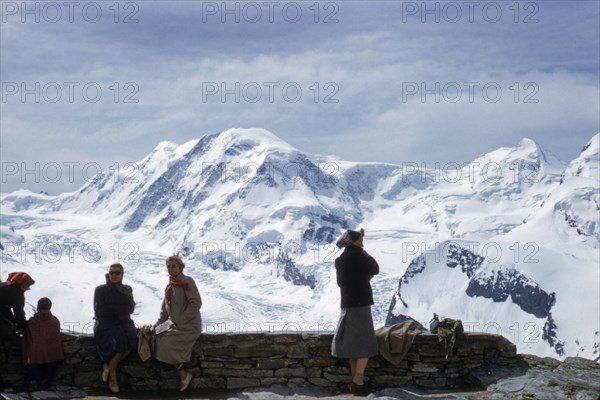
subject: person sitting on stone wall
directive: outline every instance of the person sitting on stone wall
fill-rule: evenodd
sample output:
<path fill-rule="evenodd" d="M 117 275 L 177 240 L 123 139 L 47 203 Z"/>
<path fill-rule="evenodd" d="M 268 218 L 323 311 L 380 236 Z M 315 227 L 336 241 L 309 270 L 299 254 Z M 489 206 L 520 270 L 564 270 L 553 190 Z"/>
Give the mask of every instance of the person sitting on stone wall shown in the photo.
<path fill-rule="evenodd" d="M 193 376 L 183 368 L 183 364 L 190 360 L 193 348 L 201 332 L 201 321 L 200 308 L 202 304 L 201 297 L 195 282 L 192 278 L 183 274 L 185 264 L 179 256 L 174 255 L 166 258 L 166 264 L 169 276 L 169 282 L 166 288 L 159 318 L 154 326 L 155 334 L 155 352 L 154 357 L 158 360 L 173 365 L 178 372 L 180 379 L 180 391 L 184 391 L 188 388 Z"/>
<path fill-rule="evenodd" d="M 137 348 L 137 332 L 131 316 L 135 308 L 135 304 L 131 287 L 122 283 L 124 272 L 123 266 L 117 262 L 109 266 L 109 271 L 106 275 L 106 284 L 98 286 L 94 293 L 94 309 L 95 315 L 94 336 L 96 340 L 97 350 L 100 358 L 103 363 L 102 380 L 108 383 L 109 389 L 114 393 L 119 393 L 117 378 L 117 366 L 132 350 Z"/>

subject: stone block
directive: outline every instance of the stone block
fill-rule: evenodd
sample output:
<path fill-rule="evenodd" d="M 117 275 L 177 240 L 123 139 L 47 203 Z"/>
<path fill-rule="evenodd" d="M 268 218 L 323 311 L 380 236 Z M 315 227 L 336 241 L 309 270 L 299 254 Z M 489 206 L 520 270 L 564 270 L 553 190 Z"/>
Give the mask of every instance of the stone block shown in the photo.
<path fill-rule="evenodd" d="M 323 378 L 319 378 L 317 377 L 315 378 L 310 378 L 309 377 L 308 382 L 316 386 L 323 387 L 332 387 L 337 386 L 337 384 L 329 380 Z"/>
<path fill-rule="evenodd" d="M 423 378 L 419 378 L 415 380 L 415 382 L 418 386 L 420 386 L 431 388 L 441 388 L 445 387 L 446 383 L 446 379 L 444 378 L 437 378 L 431 379 Z"/>
<path fill-rule="evenodd" d="M 445 356 L 437 357 L 422 357 L 422 361 L 428 363 L 436 363 L 440 364 L 447 365 L 451 363 L 456 363 L 461 361 L 461 357 L 460 357 L 456 355 L 450 355 L 446 358 Z"/>
<path fill-rule="evenodd" d="M 277 343 L 290 344 L 297 343 L 301 341 L 302 337 L 300 333 L 281 333 L 283 334 L 278 334 L 273 336 L 273 342 Z"/>
<path fill-rule="evenodd" d="M 400 376 L 385 375 L 381 376 L 371 376 L 371 383 L 377 386 L 394 387 L 398 387 L 405 386 L 413 384 L 413 380 L 412 377 L 404 376 Z"/>
<path fill-rule="evenodd" d="M 277 378 L 273 377 L 271 378 L 264 378 L 260 379 L 261 385 L 261 386 L 266 387 L 268 387 L 274 385 L 283 385 L 287 384 L 288 380 L 287 378 Z"/>
<path fill-rule="evenodd" d="M 287 359 L 281 358 L 279 359 L 266 359 L 258 360 L 256 366 L 257 369 L 276 369 L 283 368 L 291 364 L 292 364 L 293 361 Z"/>
<path fill-rule="evenodd" d="M 409 352 L 404 356 L 403 360 L 412 361 L 421 361 L 421 358 L 419 354 L 411 352 Z"/>
<path fill-rule="evenodd" d="M 80 387 L 104 387 L 107 385 L 102 380 L 100 371 L 95 372 L 76 372 L 74 378 L 74 382 L 75 386 Z"/>
<path fill-rule="evenodd" d="M 425 356 L 440 357 L 444 357 L 445 355 L 445 349 L 443 345 L 441 344 L 431 344 L 429 345 L 422 345 L 418 347 L 418 354 Z"/>
<path fill-rule="evenodd" d="M 301 342 L 294 345 L 288 347 L 286 354 L 287 358 L 303 358 L 303 359 L 311 357 L 311 355 L 309 351 L 309 346 L 305 343 Z"/>
<path fill-rule="evenodd" d="M 350 383 L 352 377 L 347 374 L 343 375 L 341 375 L 324 372 L 323 377 L 328 380 L 337 383 Z"/>
<path fill-rule="evenodd" d="M 179 389 L 180 385 L 180 381 L 178 377 L 177 379 L 169 379 L 161 380 L 159 381 L 159 385 L 160 389 L 173 390 Z"/>
<path fill-rule="evenodd" d="M 439 371 L 443 369 L 443 365 L 430 363 L 416 362 L 410 367 L 410 371 L 415 372 L 435 372 Z"/>
<path fill-rule="evenodd" d="M 158 380 L 146 379 L 145 380 L 141 380 L 133 382 L 129 382 L 133 390 L 156 390 L 159 388 L 159 384 Z"/>
<path fill-rule="evenodd" d="M 331 347 L 330 345 L 328 346 L 322 346 L 311 349 L 311 352 L 313 356 L 322 357 L 331 357 Z"/>
<path fill-rule="evenodd" d="M 225 378 L 220 378 L 210 377 L 212 378 L 204 377 L 197 377 L 199 378 L 194 378 L 190 384 L 190 387 L 196 389 L 226 389 L 227 383 Z"/>
<path fill-rule="evenodd" d="M 314 357 L 312 358 L 308 358 L 303 360 L 303 365 L 309 367 L 327 367 L 336 365 L 336 360 L 330 357 Z M 369 362 L 370 366 L 371 362 Z"/>
<path fill-rule="evenodd" d="M 295 368 L 287 368 L 279 369 L 275 371 L 275 376 L 280 377 L 321 377 L 321 368 L 317 367 L 297 367 Z"/>
<path fill-rule="evenodd" d="M 234 349 L 231 347 L 216 347 L 214 348 L 205 348 L 203 349 L 203 353 L 205 358 L 216 357 L 222 357 L 229 358 L 234 357 Z"/>
<path fill-rule="evenodd" d="M 350 374 L 350 370 L 348 367 L 342 366 L 334 366 L 330 367 L 324 367 L 323 370 L 325 372 L 342 375 L 346 374 Z"/>
<path fill-rule="evenodd" d="M 226 361 L 224 364 L 225 369 L 226 368 L 235 369 L 249 369 L 253 367 L 254 367 L 254 362 L 249 362 L 248 360 L 244 360 L 244 362 L 235 361 L 235 362 Z"/>
<path fill-rule="evenodd" d="M 211 376 L 234 377 L 247 377 L 256 378 L 273 377 L 273 370 L 262 370 L 254 369 L 242 370 L 232 369 L 212 368 L 208 369 L 203 369 L 203 375 Z"/>
<path fill-rule="evenodd" d="M 241 389 L 260 386 L 260 379 L 254 379 L 235 377 L 231 377 L 227 379 L 227 389 Z"/>
<path fill-rule="evenodd" d="M 122 368 L 127 374 L 133 377 L 143 379 L 155 379 L 157 375 L 154 371 L 149 368 L 133 365 L 127 365 Z"/>
<path fill-rule="evenodd" d="M 224 364 L 223 362 L 209 361 L 202 361 L 201 360 L 200 365 L 202 368 L 222 368 Z"/>
<path fill-rule="evenodd" d="M 284 356 L 286 352 L 285 348 L 281 348 L 277 346 L 261 344 L 257 344 L 250 347 L 242 347 L 234 346 L 233 353 L 233 357 L 246 358 L 262 358 L 275 356 L 279 355 Z"/>

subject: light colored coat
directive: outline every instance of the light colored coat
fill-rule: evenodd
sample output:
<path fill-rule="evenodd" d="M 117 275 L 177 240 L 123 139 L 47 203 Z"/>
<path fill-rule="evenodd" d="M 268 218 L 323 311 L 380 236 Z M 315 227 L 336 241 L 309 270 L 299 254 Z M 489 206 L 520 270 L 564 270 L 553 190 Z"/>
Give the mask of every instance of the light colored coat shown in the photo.
<path fill-rule="evenodd" d="M 190 359 L 193 347 L 201 332 L 201 322 L 200 309 L 202 302 L 200 294 L 194 280 L 191 278 L 181 273 L 175 278 L 188 284 L 188 289 L 186 290 L 182 287 L 173 285 L 171 291 L 171 299 L 169 304 L 163 299 L 160 316 L 156 324 L 160 324 L 170 318 L 174 325 L 167 331 L 156 336 L 155 341 L 155 352 L 154 357 L 158 360 L 170 364 L 175 365 L 189 361 Z"/>

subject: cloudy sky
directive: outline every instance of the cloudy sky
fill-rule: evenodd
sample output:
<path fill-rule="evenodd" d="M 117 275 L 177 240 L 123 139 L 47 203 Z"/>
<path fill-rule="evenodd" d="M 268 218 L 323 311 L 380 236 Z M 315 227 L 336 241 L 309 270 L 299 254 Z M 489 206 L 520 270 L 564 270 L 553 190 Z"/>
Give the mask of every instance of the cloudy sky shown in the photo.
<path fill-rule="evenodd" d="M 0 51 L 2 94 L 0 106 L 2 193 L 22 188 L 55 194 L 76 189 L 97 170 L 109 170 L 140 160 L 164 139 L 180 143 L 233 127 L 264 127 L 302 151 L 315 154 L 334 154 L 345 160 L 395 163 L 414 162 L 433 167 L 437 163 L 463 163 L 498 147 L 514 145 L 527 136 L 566 162 L 577 156 L 583 145 L 599 130 L 599 1 L 313 1 L 165 1 L 27 2 L 2 0 Z"/>

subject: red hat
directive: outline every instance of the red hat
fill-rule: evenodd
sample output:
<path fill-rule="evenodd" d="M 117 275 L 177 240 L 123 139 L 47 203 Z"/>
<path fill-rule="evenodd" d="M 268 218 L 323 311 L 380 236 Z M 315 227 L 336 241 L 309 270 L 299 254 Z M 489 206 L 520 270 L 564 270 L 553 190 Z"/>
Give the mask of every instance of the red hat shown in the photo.
<path fill-rule="evenodd" d="M 32 286 L 35 282 L 27 273 L 23 272 L 11 272 L 13 273 L 9 273 L 7 280 L 7 284 L 11 286 L 14 284 L 19 285 L 24 284 L 22 283 L 27 283 Z"/>

